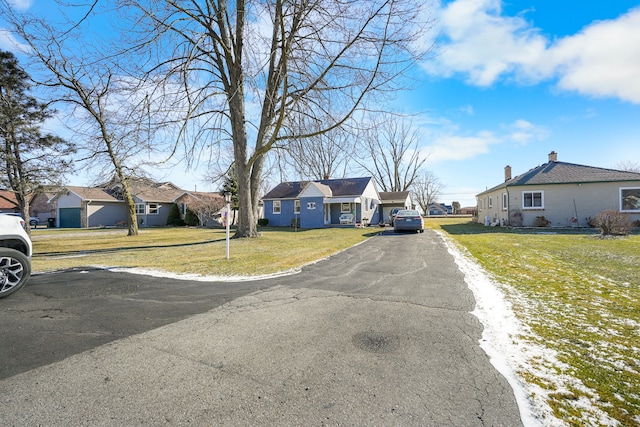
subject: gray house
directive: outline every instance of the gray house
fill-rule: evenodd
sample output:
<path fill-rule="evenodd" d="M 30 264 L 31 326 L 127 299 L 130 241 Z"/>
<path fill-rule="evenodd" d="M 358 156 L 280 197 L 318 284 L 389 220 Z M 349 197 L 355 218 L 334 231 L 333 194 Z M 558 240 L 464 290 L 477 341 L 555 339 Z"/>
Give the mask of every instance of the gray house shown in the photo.
<path fill-rule="evenodd" d="M 112 182 L 102 186 L 94 187 L 65 186 L 50 201 L 55 204 L 57 213 L 56 226 L 66 228 L 79 228 L 109 226 L 126 226 L 128 220 L 127 207 L 123 200 L 121 184 Z M 187 192 L 180 189 L 171 183 L 156 183 L 146 180 L 132 180 L 129 185 L 136 207 L 136 216 L 141 227 L 166 225 L 169 211 L 178 198 Z"/>
<path fill-rule="evenodd" d="M 562 162 L 557 161 L 557 152 L 550 152 L 547 162 L 515 177 L 511 177 L 511 167 L 506 165 L 504 182 L 477 195 L 478 220 L 486 224 L 522 226 L 535 226 L 540 220 L 549 221 L 548 225 L 560 227 L 573 226 L 586 227 L 590 218 L 594 218 L 602 210 L 617 210 L 627 215 L 631 222 L 640 220 L 640 173 L 607 169 Z"/>

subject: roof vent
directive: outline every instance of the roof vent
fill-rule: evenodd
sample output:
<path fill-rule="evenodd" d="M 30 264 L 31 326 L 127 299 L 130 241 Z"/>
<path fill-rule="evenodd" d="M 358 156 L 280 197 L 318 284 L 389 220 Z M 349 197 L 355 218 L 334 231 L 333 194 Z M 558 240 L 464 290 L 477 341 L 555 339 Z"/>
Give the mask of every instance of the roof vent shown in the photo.
<path fill-rule="evenodd" d="M 554 151 L 553 151 L 549 153 L 548 158 L 549 162 L 557 162 L 557 153 Z"/>

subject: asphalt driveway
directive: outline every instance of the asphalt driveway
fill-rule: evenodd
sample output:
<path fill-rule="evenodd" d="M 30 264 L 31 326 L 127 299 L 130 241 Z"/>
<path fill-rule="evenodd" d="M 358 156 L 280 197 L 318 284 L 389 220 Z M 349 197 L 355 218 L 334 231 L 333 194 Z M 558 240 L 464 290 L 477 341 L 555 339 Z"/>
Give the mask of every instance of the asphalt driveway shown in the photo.
<path fill-rule="evenodd" d="M 472 314 L 474 299 L 440 238 L 428 230 L 423 234 L 396 235 L 388 232 L 330 258 L 304 268 L 300 274 L 255 282 L 225 283 L 185 282 L 97 270 L 75 271 L 37 276 L 19 293 L 0 302 L 1 342 L 0 357 L 11 362 L 3 368 L 0 384 L 0 424 L 5 425 L 317 425 L 516 426 L 521 424 L 513 392 L 505 379 L 497 373 L 478 344 L 483 328 Z"/>

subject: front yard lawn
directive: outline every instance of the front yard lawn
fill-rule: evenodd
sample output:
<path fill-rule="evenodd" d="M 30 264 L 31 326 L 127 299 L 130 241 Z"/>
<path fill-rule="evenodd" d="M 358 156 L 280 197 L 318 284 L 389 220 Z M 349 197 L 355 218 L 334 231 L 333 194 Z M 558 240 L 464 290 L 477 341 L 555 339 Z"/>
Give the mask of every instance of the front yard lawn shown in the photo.
<path fill-rule="evenodd" d="M 381 230 L 374 228 L 339 228 L 315 230 L 295 230 L 286 228 L 261 228 L 262 237 L 257 239 L 230 239 L 230 259 L 226 260 L 226 248 L 225 231 L 220 229 L 183 228 L 156 228 L 142 229 L 138 237 L 126 237 L 127 230 L 101 229 L 86 230 L 70 229 L 46 229 L 32 233 L 34 252 L 32 264 L 34 273 L 85 266 L 120 267 L 131 267 L 205 276 L 244 276 L 269 274 L 289 270 L 338 252 L 363 241 Z"/>
<path fill-rule="evenodd" d="M 425 226 L 445 231 L 450 238 L 465 248 L 502 287 L 516 315 L 530 330 L 529 334 L 520 338 L 556 351 L 556 360 L 539 359 L 530 362 L 538 368 L 532 372 L 520 372 L 526 381 L 537 384 L 548 392 L 548 403 L 558 418 L 573 426 L 609 425 L 640 426 L 640 235 L 602 239 L 594 230 L 565 230 L 541 229 L 516 230 L 472 224 L 467 220 L 427 220 Z"/>

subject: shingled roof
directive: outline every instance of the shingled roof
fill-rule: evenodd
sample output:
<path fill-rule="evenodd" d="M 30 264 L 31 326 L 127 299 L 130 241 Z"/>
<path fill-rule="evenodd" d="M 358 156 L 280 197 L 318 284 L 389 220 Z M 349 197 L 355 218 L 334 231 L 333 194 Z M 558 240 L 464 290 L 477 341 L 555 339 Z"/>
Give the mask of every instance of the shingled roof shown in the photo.
<path fill-rule="evenodd" d="M 0 190 L 0 210 L 12 210 L 18 209 L 18 202 L 16 196 L 14 192 L 10 190 Z"/>
<path fill-rule="evenodd" d="M 382 203 L 388 202 L 392 202 L 405 201 L 409 195 L 409 191 L 399 191 L 397 192 L 379 192 L 380 199 Z"/>
<path fill-rule="evenodd" d="M 74 186 L 66 186 L 64 188 L 74 193 L 82 199 L 86 200 L 103 201 L 115 202 L 120 201 L 109 194 L 101 188 L 97 188 Z"/>
<path fill-rule="evenodd" d="M 601 168 L 556 161 L 550 161 L 513 178 L 480 194 L 489 192 L 510 186 L 535 185 L 587 183 L 611 182 L 640 181 L 640 173 Z"/>
<path fill-rule="evenodd" d="M 364 193 L 367 186 L 372 179 L 371 177 L 361 177 L 357 178 L 346 178 L 340 179 L 318 180 L 313 182 L 319 183 L 328 186 L 331 190 L 333 197 L 358 196 Z M 279 184 L 263 196 L 263 199 L 292 199 L 296 198 L 310 181 L 297 181 L 293 182 L 284 182 Z"/>

